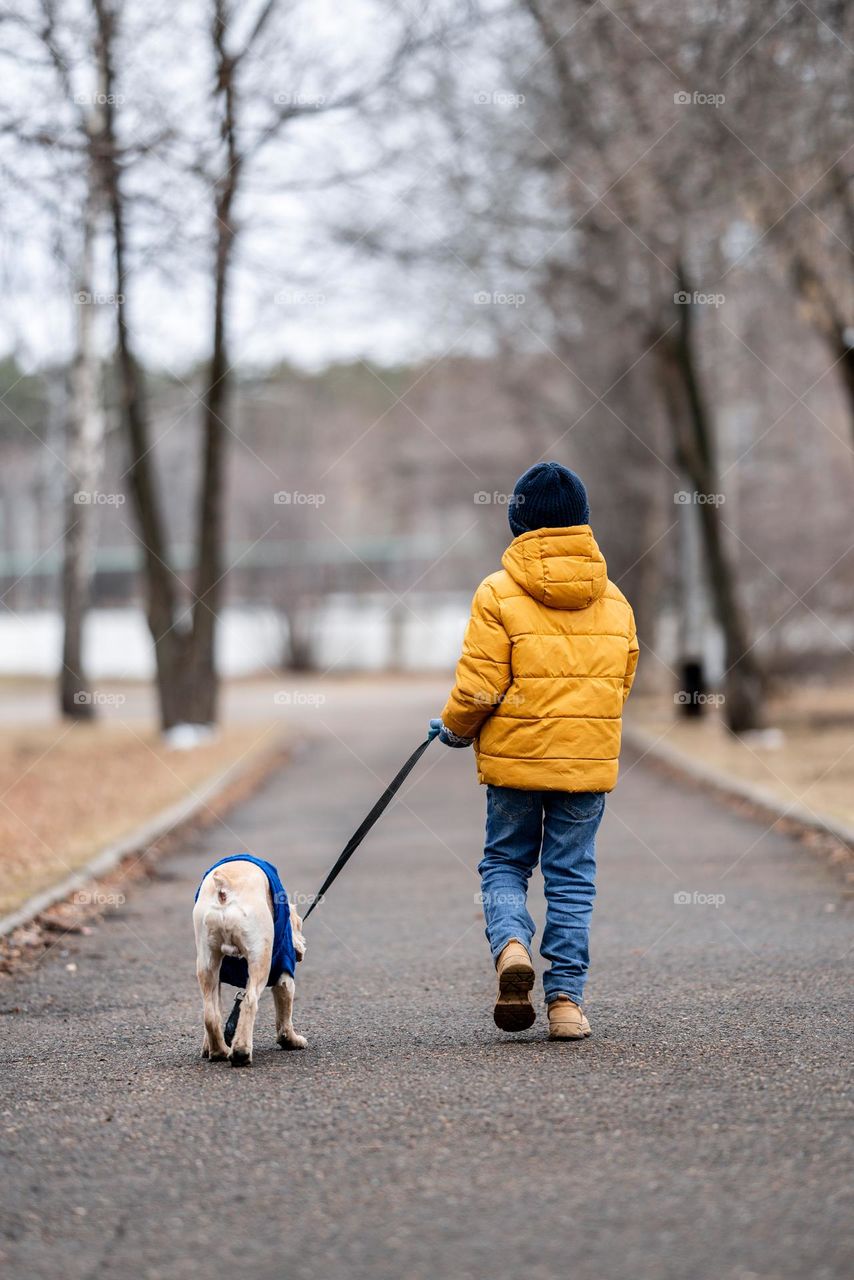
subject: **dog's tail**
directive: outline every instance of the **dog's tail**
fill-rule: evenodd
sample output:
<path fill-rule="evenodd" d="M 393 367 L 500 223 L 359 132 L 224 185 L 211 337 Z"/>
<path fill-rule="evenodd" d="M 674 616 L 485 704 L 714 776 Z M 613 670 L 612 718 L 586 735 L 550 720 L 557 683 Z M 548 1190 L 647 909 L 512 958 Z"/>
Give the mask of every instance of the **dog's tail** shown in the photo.
<path fill-rule="evenodd" d="M 227 905 L 232 895 L 232 890 L 230 885 L 227 880 L 223 877 L 219 871 L 215 870 L 212 873 L 212 879 L 215 887 L 217 900 L 219 905 L 223 906 Z"/>

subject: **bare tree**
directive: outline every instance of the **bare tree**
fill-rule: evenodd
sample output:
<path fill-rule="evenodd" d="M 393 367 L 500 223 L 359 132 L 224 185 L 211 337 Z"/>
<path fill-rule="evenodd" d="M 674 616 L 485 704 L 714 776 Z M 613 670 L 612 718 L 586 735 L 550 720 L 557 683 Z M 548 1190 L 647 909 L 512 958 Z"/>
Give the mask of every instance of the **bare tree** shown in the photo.
<path fill-rule="evenodd" d="M 683 23 L 662 6 L 623 5 L 620 20 L 611 10 L 579 3 L 568 9 L 546 0 L 521 0 L 517 10 L 530 20 L 522 75 L 517 77 L 515 51 L 503 62 L 507 85 L 516 89 L 528 113 L 517 127 L 503 119 L 500 138 L 493 138 L 516 175 L 516 186 L 549 177 L 545 203 L 552 221 L 528 261 L 513 243 L 504 263 L 523 278 L 550 316 L 544 328 L 552 351 L 597 400 L 583 412 L 598 424 L 603 413 L 624 421 L 617 399 L 628 373 L 646 384 L 646 406 L 632 412 L 631 429 L 661 466 L 686 475 L 699 510 L 698 527 L 714 617 L 724 637 L 727 672 L 726 717 L 738 733 L 761 723 L 762 685 L 733 562 L 728 554 L 715 493 L 715 426 L 700 372 L 693 307 L 673 304 L 684 291 L 687 261 L 706 260 L 696 249 L 716 226 L 717 210 L 733 206 L 734 194 L 714 158 L 725 151 L 712 113 L 684 112 L 680 88 L 689 63 L 714 66 L 718 33 L 713 16 L 695 11 L 689 55 Z M 489 232 L 506 212 L 530 234 L 535 225 L 505 199 L 491 204 L 478 221 Z M 671 445 L 662 451 L 655 404 L 663 404 Z M 608 345 L 593 347 L 587 332 L 608 333 Z M 646 554 L 659 554 L 660 535 L 655 535 Z M 663 59 L 649 50 L 664 48 Z"/>
<path fill-rule="evenodd" d="M 720 495 L 716 469 L 713 417 L 702 381 L 697 354 L 696 305 L 693 300 L 697 295 L 682 263 L 678 264 L 681 301 L 675 305 L 677 323 L 657 346 L 657 360 L 662 373 L 663 393 L 674 446 L 675 461 L 691 485 L 685 496 L 697 506 L 706 568 L 716 618 L 724 635 L 726 719 L 731 731 L 738 733 L 757 728 L 761 724 L 763 684 L 736 587 L 736 575 L 725 548 L 720 511 Z"/>
<path fill-rule="evenodd" d="M 52 238 L 56 260 L 68 277 L 74 304 L 74 346 L 69 377 L 69 392 L 64 407 L 65 486 L 62 585 L 63 646 L 59 682 L 60 710 L 75 720 L 93 717 L 95 709 L 83 663 L 82 633 L 91 590 L 98 509 L 94 499 L 103 464 L 105 428 L 102 369 L 97 332 L 97 287 L 95 260 L 103 202 L 101 153 L 103 80 L 99 77 L 91 43 L 92 29 L 54 0 L 39 0 L 31 12 L 21 12 L 17 25 L 37 66 L 43 63 L 57 104 L 50 119 L 32 121 L 22 116 L 5 122 L 26 154 L 38 151 L 43 161 L 35 181 L 41 210 L 47 214 L 54 229 Z M 72 69 L 77 64 L 90 69 L 90 92 L 75 93 Z M 69 225 L 65 205 L 80 202 L 80 218 Z"/>
<path fill-rule="evenodd" d="M 103 465 L 105 430 L 101 361 L 97 345 L 95 324 L 97 287 L 95 269 L 95 255 L 103 204 L 102 159 L 103 101 L 106 90 L 102 66 L 98 67 L 97 90 L 90 103 L 81 106 L 81 122 L 85 145 L 85 190 L 81 218 L 79 263 L 76 275 L 76 349 L 71 371 L 71 391 L 69 404 L 68 463 L 71 481 L 67 503 L 62 582 L 63 648 L 60 676 L 60 699 L 62 714 L 75 718 L 91 716 L 95 708 L 84 670 L 82 645 L 84 624 L 94 570 L 95 520 L 97 512 L 94 500 Z M 70 88 L 64 68 L 62 76 L 67 92 Z"/>
<path fill-rule="evenodd" d="M 211 254 L 211 343 L 202 392 L 202 463 L 196 517 L 196 556 L 190 602 L 185 605 L 183 585 L 171 568 L 142 373 L 130 335 L 128 296 L 128 200 L 124 189 L 115 106 L 117 12 L 107 0 L 94 0 L 110 104 L 106 113 L 107 192 L 111 210 L 115 255 L 121 405 L 130 449 L 129 479 L 145 557 L 149 626 L 154 640 L 162 726 L 167 729 L 181 723 L 208 724 L 216 720 L 218 684 L 214 654 L 217 617 L 227 570 L 223 556 L 226 447 L 231 376 L 228 327 L 237 244 L 245 226 L 235 214 L 248 174 L 294 120 L 353 110 L 393 79 L 412 42 L 408 29 L 390 50 L 385 69 L 360 81 L 350 68 L 337 92 L 319 99 L 272 93 L 264 62 L 279 54 L 287 31 L 285 5 L 266 0 L 247 16 L 222 0 L 211 0 L 210 33 L 213 68 L 211 131 L 200 154 L 192 157 L 188 177 L 199 183 L 209 202 Z"/>
<path fill-rule="evenodd" d="M 854 163 L 851 141 L 854 101 L 851 72 L 851 49 L 854 38 L 854 10 L 831 0 L 789 7 L 777 0 L 771 12 L 731 14 L 730 38 L 717 62 L 734 122 L 725 135 L 727 168 L 741 179 L 732 203 L 756 228 L 758 243 L 782 271 L 799 303 L 801 315 L 824 342 L 854 429 L 854 278 L 850 266 L 854 247 Z M 735 32 L 743 36 L 736 53 L 731 50 Z"/>
<path fill-rule="evenodd" d="M 77 718 L 93 715 L 94 706 L 84 671 L 82 644 L 83 627 L 93 576 L 96 508 L 93 503 L 103 464 L 105 420 L 102 392 L 101 363 L 95 339 L 95 293 L 94 253 L 101 202 L 100 167 L 93 155 L 88 166 L 89 175 L 83 213 L 82 244 L 76 283 L 77 345 L 71 372 L 71 393 L 69 403 L 68 460 L 71 481 L 67 503 L 62 582 L 63 647 L 60 680 L 61 709 L 64 715 Z M 92 121 L 87 123 L 87 135 L 96 147 L 99 127 Z"/>

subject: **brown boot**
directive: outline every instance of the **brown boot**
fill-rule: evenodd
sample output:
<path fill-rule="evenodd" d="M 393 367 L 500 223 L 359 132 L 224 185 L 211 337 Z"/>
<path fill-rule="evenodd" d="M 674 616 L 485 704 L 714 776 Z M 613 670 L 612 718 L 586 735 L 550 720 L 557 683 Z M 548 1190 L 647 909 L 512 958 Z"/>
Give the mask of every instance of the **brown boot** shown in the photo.
<path fill-rule="evenodd" d="M 494 1021 L 500 1029 L 510 1032 L 519 1032 L 528 1028 L 535 1022 L 536 1014 L 530 1000 L 530 992 L 535 982 L 535 975 L 528 950 L 519 942 L 511 939 L 500 953 L 496 965 L 499 983 L 498 997 L 494 1009 Z"/>
<path fill-rule="evenodd" d="M 558 995 L 548 1006 L 549 1030 L 549 1038 L 553 1040 L 578 1040 L 591 1036 L 590 1025 L 581 1008 L 566 995 Z"/>

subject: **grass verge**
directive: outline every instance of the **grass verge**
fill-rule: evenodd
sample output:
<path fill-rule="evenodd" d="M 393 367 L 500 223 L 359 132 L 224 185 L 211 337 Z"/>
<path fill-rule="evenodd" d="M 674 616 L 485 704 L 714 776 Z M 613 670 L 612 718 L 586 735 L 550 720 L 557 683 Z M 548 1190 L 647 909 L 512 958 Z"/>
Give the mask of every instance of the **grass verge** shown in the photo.
<path fill-rule="evenodd" d="M 277 725 L 243 725 L 226 728 L 212 741 L 188 751 L 169 750 L 152 729 L 113 722 L 5 728 L 0 748 L 0 916 L 11 912 L 32 896 L 81 868 L 104 847 L 125 836 L 172 805 L 193 795 L 195 789 L 240 761 L 248 765 L 275 747 Z"/>
<path fill-rule="evenodd" d="M 695 720 L 678 719 L 672 699 L 642 695 L 628 703 L 627 722 L 656 736 L 668 745 L 743 782 L 751 782 L 774 794 L 785 805 L 800 805 L 819 816 L 828 815 L 854 825 L 854 681 L 821 686 L 804 686 L 783 691 L 769 700 L 766 720 L 772 731 L 736 737 L 728 731 L 719 710 L 710 706 L 703 717 Z"/>

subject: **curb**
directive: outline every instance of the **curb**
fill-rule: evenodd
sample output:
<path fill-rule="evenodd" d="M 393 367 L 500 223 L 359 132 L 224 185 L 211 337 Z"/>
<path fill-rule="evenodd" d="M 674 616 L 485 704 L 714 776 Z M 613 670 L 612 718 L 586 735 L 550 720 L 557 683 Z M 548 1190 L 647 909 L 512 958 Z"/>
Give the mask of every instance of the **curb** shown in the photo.
<path fill-rule="evenodd" d="M 773 792 L 759 785 L 741 781 L 713 766 L 700 763 L 682 751 L 662 742 L 652 734 L 639 728 L 624 725 L 623 734 L 624 744 L 688 777 L 692 780 L 747 802 L 766 812 L 777 820 L 785 819 L 802 828 L 831 837 L 846 847 L 850 852 L 854 850 L 854 825 L 827 815 L 817 814 L 799 804 L 788 805 Z"/>
<path fill-rule="evenodd" d="M 81 867 L 56 884 L 34 895 L 12 912 L 0 918 L 0 940 L 87 884 L 113 870 L 129 855 L 156 842 L 184 822 L 192 818 L 212 800 L 259 764 L 257 756 L 254 760 L 239 760 L 194 790 L 193 794 L 164 810 L 120 839 L 107 846 Z M 260 759 L 268 758 L 271 762 L 283 746 L 280 742 L 266 753 L 261 753 Z"/>

